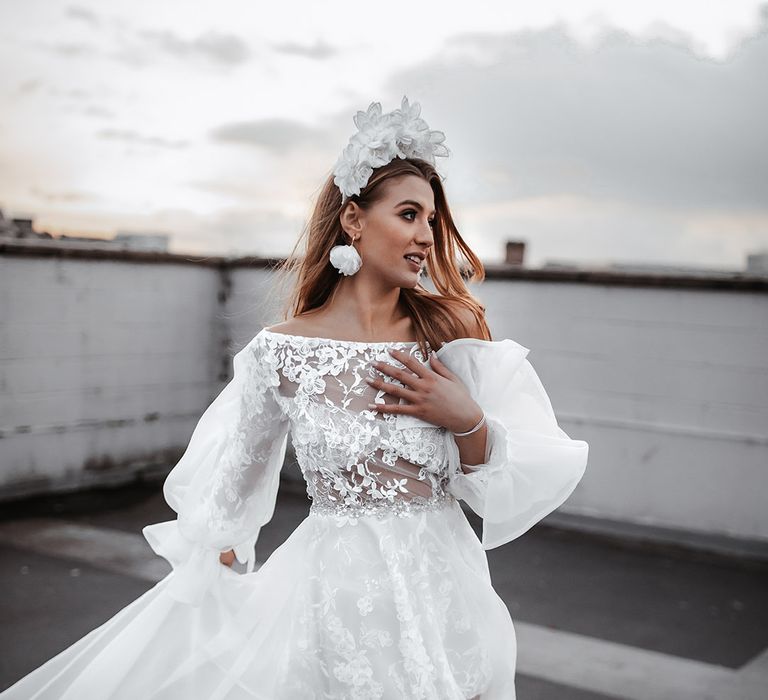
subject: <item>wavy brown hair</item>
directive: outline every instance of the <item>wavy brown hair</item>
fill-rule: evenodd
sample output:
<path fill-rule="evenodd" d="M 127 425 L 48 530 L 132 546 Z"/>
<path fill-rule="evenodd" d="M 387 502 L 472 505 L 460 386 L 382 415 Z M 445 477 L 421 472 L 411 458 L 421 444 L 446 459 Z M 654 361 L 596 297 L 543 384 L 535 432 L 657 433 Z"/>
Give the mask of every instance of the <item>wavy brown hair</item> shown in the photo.
<path fill-rule="evenodd" d="M 484 267 L 477 256 L 462 238 L 455 224 L 443 190 L 440 175 L 431 163 L 415 158 L 395 158 L 386 165 L 376 168 L 360 194 L 348 197 L 365 211 L 381 199 L 385 191 L 383 184 L 390 179 L 409 174 L 421 177 L 429 183 L 433 191 L 435 204 L 434 242 L 425 261 L 426 272 L 438 293 L 426 289 L 419 283 L 415 288 L 400 288 L 400 302 L 403 309 L 411 318 L 420 347 L 426 356 L 425 340 L 435 350 L 444 342 L 462 337 L 476 337 L 478 326 L 484 339 L 491 340 L 491 334 L 485 318 L 485 308 L 470 292 L 465 281 L 480 282 L 485 278 Z M 321 190 L 310 217 L 291 253 L 276 269 L 283 280 L 296 276 L 283 315 L 286 320 L 290 312 L 294 317 L 322 306 L 333 293 L 340 279 L 339 271 L 330 264 L 329 256 L 332 246 L 349 243 L 340 222 L 340 216 L 343 209 L 341 192 L 329 174 Z M 303 245 L 304 256 L 296 256 Z"/>

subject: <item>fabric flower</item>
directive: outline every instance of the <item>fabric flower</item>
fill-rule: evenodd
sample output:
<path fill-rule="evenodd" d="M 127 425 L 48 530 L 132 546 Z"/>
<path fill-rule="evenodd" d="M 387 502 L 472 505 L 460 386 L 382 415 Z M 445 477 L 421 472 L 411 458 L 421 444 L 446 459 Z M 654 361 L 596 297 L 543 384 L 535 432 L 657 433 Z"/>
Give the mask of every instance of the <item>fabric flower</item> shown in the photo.
<path fill-rule="evenodd" d="M 340 273 L 347 276 L 355 274 L 359 270 L 362 261 L 356 250 L 350 245 L 337 245 L 331 249 L 329 257 L 331 264 L 338 269 Z"/>
<path fill-rule="evenodd" d="M 408 98 L 404 95 L 400 108 L 383 115 L 380 102 L 372 102 L 366 112 L 358 111 L 353 120 L 358 129 L 342 152 L 333 169 L 334 182 L 340 189 L 343 201 L 350 196 L 359 194 L 368 181 L 374 168 L 381 167 L 397 157 L 404 158 L 409 157 L 422 159 L 434 165 L 436 156 L 449 156 L 449 151 L 444 144 L 445 134 L 439 131 L 430 130 L 427 124 L 420 116 L 421 107 L 419 103 L 409 104 Z"/>

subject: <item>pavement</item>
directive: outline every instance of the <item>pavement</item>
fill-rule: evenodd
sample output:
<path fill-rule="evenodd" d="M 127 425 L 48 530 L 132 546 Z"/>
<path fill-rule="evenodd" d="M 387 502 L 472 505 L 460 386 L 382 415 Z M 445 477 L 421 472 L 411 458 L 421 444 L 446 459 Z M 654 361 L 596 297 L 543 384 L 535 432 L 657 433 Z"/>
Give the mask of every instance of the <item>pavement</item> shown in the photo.
<path fill-rule="evenodd" d="M 517 689 L 518 700 L 607 700 L 619 698 L 645 700 L 766 700 L 768 694 L 768 565 L 760 561 L 624 542 L 549 525 L 544 521 L 511 543 L 487 552 L 494 587 L 509 607 L 518 636 Z M 43 498 L 4 505 L 0 531 L 0 584 L 5 592 L 0 603 L 0 689 L 7 687 L 114 615 L 168 573 L 171 567 L 152 552 L 141 533 L 142 526 L 176 517 L 163 499 L 160 482 L 123 488 Z M 256 549 L 257 561 L 264 562 L 309 512 L 307 495 L 282 488 L 272 521 L 263 528 Z M 481 521 L 469 512 L 469 521 L 479 534 Z"/>

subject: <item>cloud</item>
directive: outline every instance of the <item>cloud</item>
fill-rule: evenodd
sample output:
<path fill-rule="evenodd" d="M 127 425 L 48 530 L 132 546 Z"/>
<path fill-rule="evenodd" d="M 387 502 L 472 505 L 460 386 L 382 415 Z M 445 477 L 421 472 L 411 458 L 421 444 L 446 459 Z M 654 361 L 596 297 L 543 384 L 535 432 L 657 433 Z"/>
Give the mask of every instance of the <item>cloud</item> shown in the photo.
<path fill-rule="evenodd" d="M 295 55 L 313 59 L 324 59 L 332 57 L 336 55 L 338 51 L 328 44 L 322 41 L 318 41 L 313 45 L 300 44 L 295 42 L 286 42 L 278 44 L 273 44 L 272 47 L 277 52 L 291 55 Z"/>
<path fill-rule="evenodd" d="M 218 178 L 213 180 L 205 179 L 195 179 L 186 181 L 184 184 L 199 191 L 221 195 L 228 198 L 232 198 L 242 200 L 253 201 L 261 194 L 261 182 L 244 181 L 240 179 L 232 181 L 225 178 Z"/>
<path fill-rule="evenodd" d="M 594 49 L 585 48 L 570 37 L 559 24 L 542 31 L 522 31 L 493 36 L 475 34 L 452 38 L 444 53 L 432 61 L 394 75 L 387 84 L 395 107 L 404 93 L 424 106 L 422 115 L 433 129 L 445 130 L 447 146 L 459 155 L 462 165 L 466 196 L 477 202 L 567 194 L 600 199 L 630 201 L 642 206 L 740 208 L 768 207 L 768 131 L 764 127 L 768 109 L 768 81 L 764 78 L 768 57 L 768 31 L 765 27 L 742 43 L 727 60 L 701 59 L 686 46 L 668 39 L 640 41 L 621 31 L 607 31 Z"/>
<path fill-rule="evenodd" d="M 94 96 L 92 92 L 79 88 L 60 88 L 54 85 L 48 87 L 47 91 L 51 96 L 77 101 L 90 99 Z"/>
<path fill-rule="evenodd" d="M 187 147 L 189 142 L 181 140 L 172 140 L 161 137 L 144 135 L 132 130 L 122 129 L 103 129 L 96 132 L 99 138 L 111 140 L 122 141 L 127 143 L 147 146 L 176 149 Z"/>
<path fill-rule="evenodd" d="M 22 96 L 32 94 L 40 91 L 41 88 L 45 85 L 44 81 L 38 78 L 33 78 L 24 81 L 18 84 L 15 90 L 15 94 L 18 96 Z"/>
<path fill-rule="evenodd" d="M 44 48 L 60 56 L 68 58 L 76 58 L 95 55 L 99 53 L 98 48 L 91 44 L 82 42 L 63 42 L 45 46 Z"/>
<path fill-rule="evenodd" d="M 173 232 L 173 249 L 182 252 L 220 254 L 285 255 L 293 246 L 304 223 L 301 217 L 287 214 L 268 207 L 246 207 L 237 206 L 224 208 L 205 216 L 185 209 L 166 209 L 152 212 L 151 225 Z"/>
<path fill-rule="evenodd" d="M 170 31 L 142 30 L 138 35 L 149 46 L 173 56 L 180 58 L 191 58 L 198 57 L 211 62 L 226 65 L 235 65 L 243 63 L 248 60 L 249 54 L 248 46 L 241 39 L 234 35 L 210 31 L 190 40 L 184 39 Z"/>
<path fill-rule="evenodd" d="M 115 112 L 106 108 L 97 105 L 93 105 L 83 109 L 82 113 L 90 117 L 94 117 L 100 119 L 114 119 L 116 116 Z"/>
<path fill-rule="evenodd" d="M 99 26 L 101 22 L 98 16 L 90 9 L 79 6 L 70 6 L 66 8 L 65 15 L 74 20 L 79 21 L 94 27 Z"/>
<path fill-rule="evenodd" d="M 295 121 L 286 119 L 265 119 L 252 121 L 236 122 L 222 125 L 210 131 L 210 138 L 215 142 L 244 144 L 263 148 L 277 154 L 283 153 L 288 150 L 309 145 L 323 146 L 323 132 L 303 125 Z"/>

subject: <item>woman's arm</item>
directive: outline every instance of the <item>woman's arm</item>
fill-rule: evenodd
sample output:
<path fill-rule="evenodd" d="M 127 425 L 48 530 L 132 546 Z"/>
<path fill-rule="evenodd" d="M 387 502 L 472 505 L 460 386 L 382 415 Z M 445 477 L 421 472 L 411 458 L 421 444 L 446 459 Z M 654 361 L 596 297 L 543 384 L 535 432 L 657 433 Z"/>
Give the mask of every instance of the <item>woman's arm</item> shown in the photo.
<path fill-rule="evenodd" d="M 466 474 L 474 470 L 465 467 L 485 463 L 487 459 L 486 453 L 487 443 L 487 425 L 484 423 L 479 429 L 469 435 L 463 436 L 454 435 L 454 439 L 458 449 L 462 471 Z M 477 405 L 476 418 L 473 423 L 462 431 L 463 432 L 470 429 L 479 422 L 483 415 L 482 409 Z"/>

